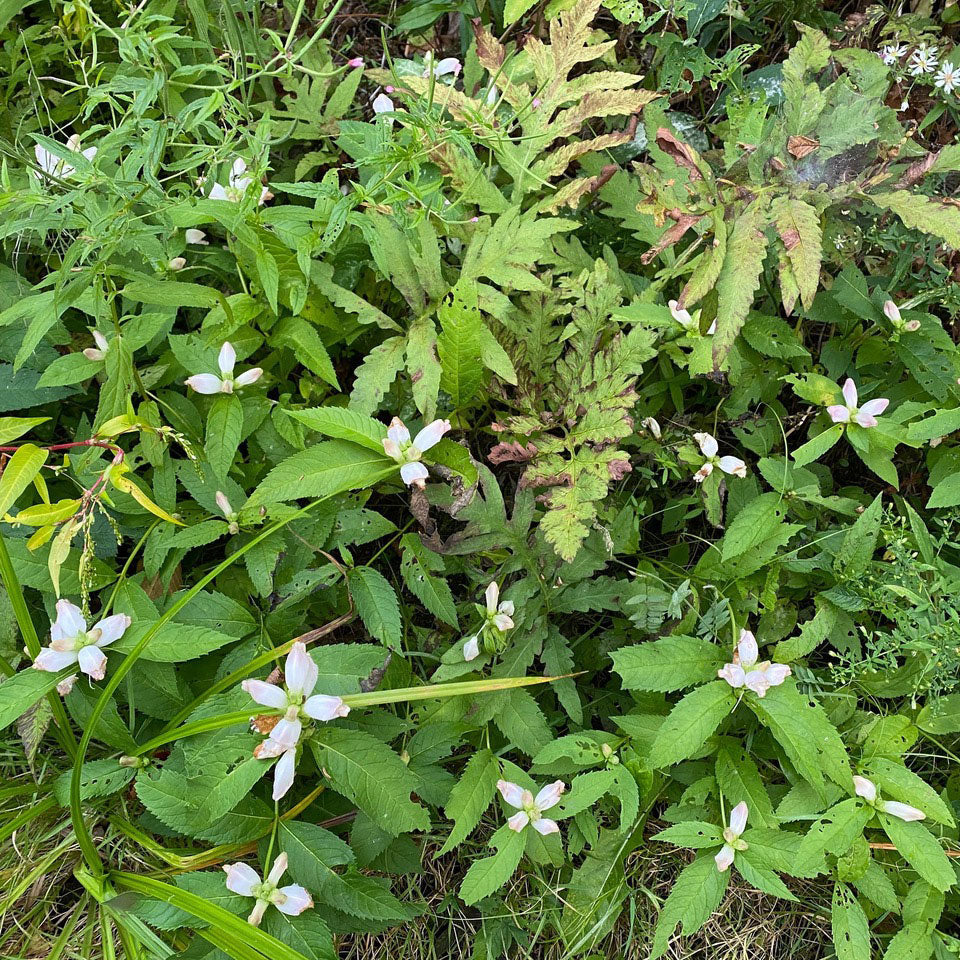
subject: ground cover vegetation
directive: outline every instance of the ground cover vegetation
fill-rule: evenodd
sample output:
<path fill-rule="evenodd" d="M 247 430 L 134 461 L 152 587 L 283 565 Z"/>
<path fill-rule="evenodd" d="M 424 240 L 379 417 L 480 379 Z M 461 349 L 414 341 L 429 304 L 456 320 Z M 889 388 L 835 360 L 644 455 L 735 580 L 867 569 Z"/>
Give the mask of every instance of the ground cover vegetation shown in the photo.
<path fill-rule="evenodd" d="M 960 858 L 960 350 L 960 59 L 957 3 L 810 3 L 805 0 L 323 0 L 0 1 L 0 769 L 0 955 L 57 960 L 332 960 L 337 957 L 599 958 L 734 957 L 941 960 L 959 957 L 957 881 Z"/>

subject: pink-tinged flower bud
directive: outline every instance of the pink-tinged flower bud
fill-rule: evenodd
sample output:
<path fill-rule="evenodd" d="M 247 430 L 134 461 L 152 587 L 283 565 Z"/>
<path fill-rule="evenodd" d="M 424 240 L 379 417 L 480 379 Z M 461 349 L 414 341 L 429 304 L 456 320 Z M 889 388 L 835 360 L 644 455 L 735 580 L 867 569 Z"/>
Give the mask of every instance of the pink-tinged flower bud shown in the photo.
<path fill-rule="evenodd" d="M 904 329 L 908 332 L 914 332 L 920 329 L 921 324 L 918 319 L 912 319 L 906 323 Z"/>
<path fill-rule="evenodd" d="M 887 300 L 883 306 L 883 311 L 885 315 L 892 323 L 897 324 L 901 323 L 901 315 L 898 306 L 891 300 Z"/>
<path fill-rule="evenodd" d="M 348 60 L 347 65 L 352 68 L 358 68 L 364 66 L 364 59 L 358 56 Z"/>

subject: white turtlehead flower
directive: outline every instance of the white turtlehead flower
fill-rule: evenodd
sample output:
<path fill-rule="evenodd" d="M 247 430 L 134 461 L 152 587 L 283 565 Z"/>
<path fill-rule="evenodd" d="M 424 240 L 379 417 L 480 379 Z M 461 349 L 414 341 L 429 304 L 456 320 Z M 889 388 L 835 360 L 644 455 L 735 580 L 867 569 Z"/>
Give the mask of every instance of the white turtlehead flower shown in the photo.
<path fill-rule="evenodd" d="M 33 664 L 34 669 L 51 672 L 57 672 L 73 664 L 77 664 L 80 670 L 94 680 L 102 680 L 105 674 L 106 658 L 102 648 L 120 639 L 131 623 L 131 618 L 124 614 L 116 614 L 103 619 L 89 629 L 80 608 L 64 599 L 56 603 L 57 617 L 51 626 L 51 643 L 37 654 Z"/>
<path fill-rule="evenodd" d="M 696 482 L 701 483 L 711 475 L 715 466 L 725 473 L 742 478 L 746 476 L 746 463 L 739 458 L 732 456 L 717 457 L 718 449 L 718 443 L 712 435 L 704 432 L 698 432 L 693 435 L 703 455 L 706 459 L 694 476 Z"/>
<path fill-rule="evenodd" d="M 891 300 L 886 300 L 883 306 L 883 311 L 886 317 L 896 326 L 900 325 L 902 321 L 900 310 L 895 302 Z"/>
<path fill-rule="evenodd" d="M 372 108 L 376 117 L 378 117 L 383 114 L 392 114 L 396 109 L 394 103 L 391 98 L 384 93 L 380 93 L 372 100 Z M 391 116 L 383 117 L 391 127 L 394 123 L 394 118 Z"/>
<path fill-rule="evenodd" d="M 218 490 L 215 494 L 215 502 L 223 514 L 229 525 L 229 533 L 236 535 L 239 531 L 238 514 L 233 509 L 227 497 L 223 492 Z"/>
<path fill-rule="evenodd" d="M 187 261 L 185 257 L 179 256 L 171 259 L 168 263 L 168 268 L 172 271 L 177 272 L 183 269 L 187 265 Z"/>
<path fill-rule="evenodd" d="M 733 660 L 718 671 L 718 677 L 725 680 L 732 688 L 736 689 L 745 687 L 763 698 L 771 687 L 781 685 L 791 673 L 791 668 L 787 665 L 772 663 L 768 661 L 757 663 L 759 652 L 754 634 L 750 630 L 742 629 Z"/>
<path fill-rule="evenodd" d="M 102 362 L 105 358 L 109 345 L 104 335 L 95 329 L 90 330 L 96 346 L 95 348 L 87 348 L 83 350 L 83 355 L 92 361 L 98 362 Z"/>
<path fill-rule="evenodd" d="M 847 378 L 842 387 L 842 393 L 845 404 L 827 405 L 827 411 L 833 423 L 855 423 L 864 428 L 876 427 L 878 421 L 876 417 L 883 413 L 889 404 L 889 400 L 885 398 L 876 398 L 858 407 L 858 394 L 856 386 L 852 378 Z"/>
<path fill-rule="evenodd" d="M 193 228 L 185 229 L 185 237 L 186 243 L 196 245 L 209 245 L 209 242 L 206 238 L 206 233 L 202 230 Z"/>
<path fill-rule="evenodd" d="M 937 52 L 938 48 L 934 46 L 929 47 L 922 43 L 911 55 L 909 61 L 909 71 L 911 75 L 915 76 L 932 73 L 937 68 L 938 62 Z"/>
<path fill-rule="evenodd" d="M 907 51 L 907 47 L 903 44 L 887 44 L 882 47 L 878 54 L 886 65 L 891 66 L 897 65 Z"/>
<path fill-rule="evenodd" d="M 960 85 L 960 73 L 956 67 L 950 62 L 944 62 L 937 73 L 934 82 L 935 87 L 942 89 L 946 93 L 952 93 L 957 86 Z"/>
<path fill-rule="evenodd" d="M 288 865 L 288 858 L 285 852 L 277 857 L 266 879 L 262 881 L 258 873 L 250 866 L 240 862 L 223 865 L 226 876 L 226 885 L 228 890 L 241 896 L 256 898 L 256 903 L 248 918 L 248 922 L 255 927 L 259 925 L 269 905 L 273 905 L 283 913 L 292 916 L 297 916 L 313 906 L 313 901 L 307 890 L 300 885 L 294 884 L 278 887 L 279 882 Z"/>
<path fill-rule="evenodd" d="M 254 749 L 254 756 L 261 759 L 281 757 L 274 770 L 273 800 L 280 800 L 292 786 L 295 770 L 296 749 L 303 730 L 302 716 L 324 722 L 348 715 L 350 708 L 340 697 L 317 694 L 311 695 L 318 678 L 318 668 L 301 641 L 292 646 L 284 665 L 285 686 L 281 687 L 261 680 L 249 679 L 242 682 L 241 687 L 256 702 L 269 708 L 282 710 L 283 714 L 265 739 Z"/>
<path fill-rule="evenodd" d="M 696 324 L 688 310 L 680 307 L 677 300 L 671 300 L 667 302 L 673 319 L 685 330 L 689 331 L 695 328 Z"/>
<path fill-rule="evenodd" d="M 422 77 L 427 78 L 431 76 L 438 78 L 449 75 L 456 77 L 459 75 L 462 69 L 462 63 L 456 58 L 450 57 L 442 59 L 434 63 L 434 54 L 428 51 L 424 57 L 424 66 L 422 72 Z"/>
<path fill-rule="evenodd" d="M 864 799 L 871 807 L 907 822 L 924 820 L 926 815 L 920 810 L 910 805 L 895 801 L 887 801 L 879 800 L 877 788 L 873 782 L 863 776 L 854 776 L 853 779 L 856 795 Z"/>
<path fill-rule="evenodd" d="M 657 420 L 651 416 L 640 420 L 640 426 L 650 434 L 655 439 L 659 441 L 662 435 L 660 426 Z"/>
<path fill-rule="evenodd" d="M 65 179 L 71 178 L 76 171 L 75 166 L 56 156 L 38 143 L 35 147 L 35 157 L 41 172 L 34 171 L 34 176 L 39 180 L 54 178 Z M 97 147 L 91 147 L 81 150 L 79 136 L 74 134 L 66 141 L 65 145 L 68 150 L 75 153 L 79 153 L 91 162 L 97 153 Z"/>
<path fill-rule="evenodd" d="M 209 199 L 222 200 L 236 203 L 241 201 L 244 197 L 248 187 L 254 182 L 254 178 L 247 173 L 247 162 L 242 158 L 236 158 L 232 165 L 228 177 L 227 184 L 214 183 L 208 195 Z M 262 205 L 273 196 L 267 187 L 261 187 L 258 204 Z"/>
<path fill-rule="evenodd" d="M 218 356 L 218 364 L 221 376 L 213 374 L 200 374 L 189 377 L 183 382 L 195 391 L 202 394 L 232 393 L 236 390 L 255 383 L 263 374 L 262 368 L 256 367 L 252 368 L 237 377 L 232 376 L 236 360 L 236 352 L 231 343 L 225 342 L 222 346 Z"/>
<path fill-rule="evenodd" d="M 465 661 L 471 661 L 479 655 L 480 651 L 479 641 L 482 634 L 492 628 L 502 633 L 514 628 L 513 615 L 515 611 L 514 602 L 509 600 L 499 602 L 499 585 L 494 581 L 487 586 L 485 593 L 485 619 L 477 633 L 468 639 L 464 645 L 463 654 Z"/>
<path fill-rule="evenodd" d="M 733 864 L 736 852 L 748 849 L 747 843 L 740 838 L 746 827 L 749 810 L 746 802 L 740 802 L 731 810 L 728 827 L 723 832 L 724 845 L 714 858 L 719 872 L 725 872 Z"/>
<path fill-rule="evenodd" d="M 519 833 L 529 824 L 539 833 L 544 836 L 559 832 L 559 827 L 556 821 L 543 817 L 542 813 L 557 804 L 566 788 L 564 783 L 559 780 L 544 787 L 534 796 L 530 790 L 526 790 L 514 783 L 501 779 L 497 783 L 497 788 L 507 804 L 518 809 L 518 813 L 510 817 L 507 822 L 512 831 Z"/>
<path fill-rule="evenodd" d="M 515 611 L 514 602 L 509 600 L 499 602 L 499 586 L 494 580 L 488 586 L 485 592 L 486 611 L 487 621 L 500 631 L 504 632 L 515 627 L 512 618 Z"/>
<path fill-rule="evenodd" d="M 400 475 L 405 484 L 422 489 L 429 475 L 427 469 L 420 461 L 424 452 L 438 443 L 445 433 L 451 429 L 450 421 L 438 419 L 425 426 L 412 441 L 409 430 L 399 418 L 394 417 L 387 432 L 387 437 L 382 441 L 385 454 L 401 465 Z"/>

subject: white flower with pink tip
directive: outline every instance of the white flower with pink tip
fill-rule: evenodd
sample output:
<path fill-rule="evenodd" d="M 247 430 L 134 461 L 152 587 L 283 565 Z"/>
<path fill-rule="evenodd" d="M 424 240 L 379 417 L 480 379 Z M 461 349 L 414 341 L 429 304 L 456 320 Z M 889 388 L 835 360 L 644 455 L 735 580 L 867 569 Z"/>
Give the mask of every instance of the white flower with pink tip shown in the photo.
<path fill-rule="evenodd" d="M 208 395 L 223 393 L 231 394 L 242 388 L 253 384 L 263 375 L 263 369 L 254 367 L 235 377 L 233 373 L 236 361 L 236 351 L 230 342 L 224 342 L 219 352 L 218 361 L 220 376 L 211 373 L 194 375 L 185 380 L 185 384 L 198 393 Z"/>
<path fill-rule="evenodd" d="M 717 440 L 710 434 L 704 432 L 694 433 L 694 438 L 697 442 L 701 452 L 706 459 L 694 476 L 694 480 L 698 483 L 702 483 L 713 471 L 716 466 L 726 474 L 742 478 L 746 476 L 747 469 L 745 463 L 742 459 L 729 455 L 721 457 L 717 456 L 719 448 Z"/>
<path fill-rule="evenodd" d="M 303 729 L 302 717 L 325 722 L 348 715 L 350 708 L 340 697 L 312 693 L 318 679 L 318 668 L 302 642 L 297 642 L 292 647 L 285 661 L 283 687 L 260 680 L 251 679 L 243 681 L 242 688 L 256 703 L 284 712 L 263 742 L 254 749 L 254 756 L 260 759 L 280 758 L 274 770 L 273 800 L 280 800 L 292 786 L 295 772 L 296 751 Z"/>
<path fill-rule="evenodd" d="M 463 648 L 464 660 L 470 662 L 480 654 L 479 640 L 482 633 L 491 629 L 504 633 L 514 627 L 513 615 L 515 611 L 514 601 L 509 600 L 499 601 L 499 586 L 494 580 L 488 586 L 485 592 L 485 620 L 475 635 L 468 639 Z"/>
<path fill-rule="evenodd" d="M 889 404 L 889 400 L 885 398 L 876 398 L 865 403 L 862 407 L 858 407 L 858 394 L 856 385 L 851 378 L 847 378 L 842 387 L 842 393 L 845 404 L 829 405 L 827 411 L 833 423 L 855 423 L 863 428 L 875 427 L 878 422 L 876 418 L 883 413 Z"/>
<path fill-rule="evenodd" d="M 510 830 L 519 833 L 529 824 L 539 833 L 544 836 L 559 832 L 559 827 L 556 821 L 543 817 L 542 813 L 557 804 L 566 788 L 564 783 L 558 780 L 542 788 L 536 795 L 514 783 L 501 779 L 497 783 L 497 788 L 507 805 L 518 808 L 518 812 L 510 817 L 507 822 Z"/>
<path fill-rule="evenodd" d="M 924 820 L 926 816 L 923 811 L 910 805 L 896 801 L 884 801 L 879 799 L 877 787 L 873 782 L 863 776 L 854 776 L 853 779 L 856 795 L 865 800 L 869 805 L 875 809 L 907 822 Z"/>
<path fill-rule="evenodd" d="M 450 421 L 440 419 L 434 420 L 420 431 L 412 441 L 410 431 L 399 418 L 394 417 L 382 442 L 385 454 L 401 465 L 400 476 L 407 485 L 423 489 L 429 475 L 425 466 L 420 462 L 424 452 L 436 445 L 451 428 Z"/>
<path fill-rule="evenodd" d="M 294 884 L 278 887 L 279 882 L 288 865 L 288 858 L 285 852 L 277 857 L 265 880 L 261 880 L 260 876 L 251 866 L 240 862 L 224 865 L 227 889 L 240 896 L 256 898 L 256 903 L 248 918 L 250 925 L 259 926 L 268 906 L 272 904 L 282 913 L 296 917 L 314 905 L 312 898 L 306 889 L 300 885 Z"/>
<path fill-rule="evenodd" d="M 107 352 L 109 348 L 109 344 L 104 335 L 97 330 L 91 329 L 91 334 L 97 347 L 91 348 L 87 348 L 83 350 L 83 355 L 88 359 L 95 362 L 102 362 L 105 358 Z"/>
<path fill-rule="evenodd" d="M 89 629 L 80 608 L 63 598 L 56 603 L 57 617 L 51 626 L 51 643 L 37 654 L 33 664 L 34 668 L 42 671 L 57 672 L 73 664 L 77 664 L 80 670 L 93 680 L 102 680 L 105 674 L 106 658 L 102 648 L 120 639 L 131 623 L 131 618 L 124 614 L 117 614 L 102 619 Z"/>
<path fill-rule="evenodd" d="M 748 849 L 748 844 L 740 838 L 745 829 L 749 812 L 746 802 L 740 802 L 731 810 L 728 827 L 723 832 L 724 845 L 714 858 L 719 872 L 725 872 L 734 862 L 736 852 Z"/>
<path fill-rule="evenodd" d="M 757 663 L 759 653 L 756 638 L 750 630 L 742 629 L 732 661 L 718 671 L 718 677 L 724 680 L 734 689 L 747 688 L 763 698 L 770 688 L 782 684 L 791 673 L 791 669 L 788 665 L 772 663 L 768 661 Z"/>

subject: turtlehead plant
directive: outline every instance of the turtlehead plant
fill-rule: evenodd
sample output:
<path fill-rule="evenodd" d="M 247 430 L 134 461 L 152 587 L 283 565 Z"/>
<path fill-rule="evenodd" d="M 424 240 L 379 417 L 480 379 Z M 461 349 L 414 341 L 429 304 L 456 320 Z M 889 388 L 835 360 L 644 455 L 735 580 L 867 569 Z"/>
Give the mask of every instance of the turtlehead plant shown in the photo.
<path fill-rule="evenodd" d="M 485 608 L 480 608 L 484 619 L 478 631 L 465 642 L 463 649 L 464 660 L 470 662 L 480 655 L 480 637 L 489 637 L 492 642 L 493 652 L 499 647 L 499 642 L 505 633 L 514 627 L 513 617 L 515 610 L 514 602 L 509 600 L 499 601 L 499 585 L 494 580 L 488 586 L 485 592 Z"/>
<path fill-rule="evenodd" d="M 230 394 L 254 383 L 264 374 L 260 367 L 253 367 L 234 378 L 234 370 L 236 359 L 236 350 L 230 342 L 224 342 L 218 354 L 218 364 L 220 376 L 211 373 L 194 375 L 184 380 L 185 384 L 197 393 L 211 395 L 221 393 Z"/>
<path fill-rule="evenodd" d="M 243 200 L 249 186 L 254 183 L 254 179 L 248 172 L 247 162 L 242 158 L 236 158 L 232 164 L 225 184 L 214 182 L 209 190 L 208 198 L 214 200 L 222 200 L 234 203 L 238 203 Z M 274 196 L 266 186 L 262 186 L 258 198 L 258 204 L 262 205 L 268 201 Z"/>
<path fill-rule="evenodd" d="M 538 833 L 544 836 L 559 832 L 559 825 L 555 820 L 544 817 L 543 813 L 558 804 L 566 788 L 564 782 L 559 780 L 543 787 L 535 796 L 531 790 L 525 789 L 514 783 L 502 779 L 497 782 L 497 788 L 505 802 L 519 811 L 508 819 L 507 824 L 510 830 L 520 834 L 528 825 Z"/>
<path fill-rule="evenodd" d="M 325 722 L 349 715 L 350 708 L 341 697 L 313 693 L 319 674 L 318 668 L 302 642 L 293 643 L 285 662 L 283 686 L 253 679 L 243 681 L 241 687 L 257 703 L 281 712 L 278 720 L 255 718 L 254 723 L 258 732 L 267 732 L 267 737 L 254 749 L 254 756 L 260 759 L 280 758 L 274 770 L 273 800 L 279 800 L 287 793 L 294 781 L 296 762 L 296 751 L 302 736 L 304 719 Z"/>
<path fill-rule="evenodd" d="M 694 479 L 697 483 L 701 483 L 711 475 L 716 467 L 724 473 L 741 478 L 746 477 L 747 469 L 745 462 L 741 459 L 732 455 L 718 456 L 719 448 L 717 440 L 710 433 L 701 432 L 693 434 L 701 452 L 706 459 L 695 473 Z"/>
<path fill-rule="evenodd" d="M 34 659 L 33 667 L 40 671 L 58 672 L 74 664 L 92 680 L 102 680 L 105 675 L 107 659 L 103 649 L 121 638 L 131 623 L 131 618 L 125 614 L 116 614 L 102 619 L 89 628 L 80 608 L 64 598 L 56 603 L 57 618 L 51 625 L 49 646 L 43 648 Z"/>
<path fill-rule="evenodd" d="M 278 855 L 265 879 L 261 879 L 260 875 L 250 865 L 240 862 L 223 865 L 227 889 L 242 897 L 255 898 L 256 902 L 248 918 L 248 924 L 259 926 L 269 906 L 273 906 L 282 913 L 291 916 L 298 916 L 315 905 L 306 888 L 298 884 L 279 886 L 280 881 L 288 866 L 288 857 L 285 852 Z"/>
<path fill-rule="evenodd" d="M 66 160 L 59 157 L 39 143 L 34 148 L 36 162 L 39 167 L 39 172 L 33 171 L 36 178 L 41 181 L 56 179 L 71 179 L 76 173 L 76 167 Z M 73 133 L 63 145 L 68 151 L 79 154 L 84 157 L 87 161 L 92 162 L 99 149 L 95 146 L 81 148 L 79 135 Z"/>
<path fill-rule="evenodd" d="M 790 665 L 773 663 L 769 661 L 757 662 L 759 654 L 758 644 L 753 633 L 746 629 L 742 629 L 733 660 L 718 671 L 718 677 L 724 680 L 734 689 L 746 688 L 756 693 L 762 699 L 770 688 L 782 684 L 791 673 Z"/>
<path fill-rule="evenodd" d="M 721 872 L 727 871 L 734 862 L 737 851 L 744 851 L 748 849 L 748 844 L 740 838 L 746 828 L 749 810 L 746 802 L 742 801 L 731 810 L 728 825 L 723 831 L 724 844 L 714 858 L 717 868 Z"/>
<path fill-rule="evenodd" d="M 871 807 L 906 822 L 922 821 L 926 818 L 926 814 L 914 806 L 901 802 L 880 799 L 877 787 L 872 781 L 862 776 L 854 775 L 853 780 L 856 795 L 864 800 Z"/>
<path fill-rule="evenodd" d="M 865 429 L 877 426 L 877 417 L 885 411 L 889 404 L 889 400 L 885 398 L 877 398 L 870 400 L 858 407 L 858 394 L 856 385 L 852 378 L 847 378 L 842 387 L 842 393 L 844 400 L 844 404 L 828 405 L 827 411 L 832 421 L 839 424 L 854 423 Z"/>
<path fill-rule="evenodd" d="M 394 417 L 382 442 L 384 453 L 400 465 L 400 477 L 406 485 L 423 489 L 429 476 L 426 466 L 421 462 L 423 454 L 438 443 L 451 428 L 449 420 L 437 419 L 425 426 L 412 441 L 410 431 L 399 418 Z"/>

